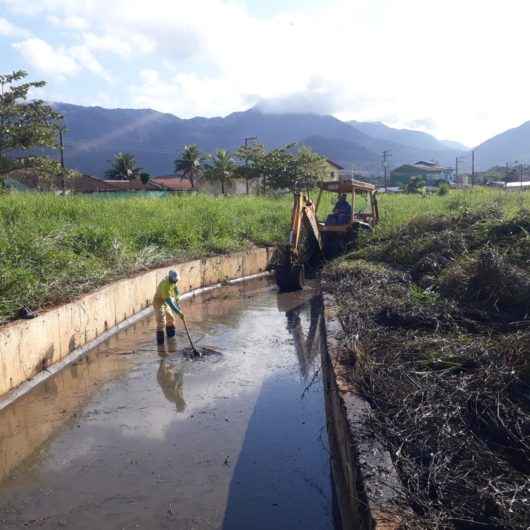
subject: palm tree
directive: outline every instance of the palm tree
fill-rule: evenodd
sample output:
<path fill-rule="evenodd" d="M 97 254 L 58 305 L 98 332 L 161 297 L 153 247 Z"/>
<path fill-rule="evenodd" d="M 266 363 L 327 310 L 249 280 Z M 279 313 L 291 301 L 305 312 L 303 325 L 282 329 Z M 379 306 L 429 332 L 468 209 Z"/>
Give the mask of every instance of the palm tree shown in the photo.
<path fill-rule="evenodd" d="M 236 168 L 232 155 L 224 149 L 219 149 L 211 158 L 211 162 L 207 167 L 205 176 L 208 180 L 221 183 L 221 191 L 224 196 L 225 192 L 225 184 L 233 178 Z"/>
<path fill-rule="evenodd" d="M 127 153 L 121 153 L 121 152 L 114 156 L 111 167 L 105 172 L 106 177 L 112 180 L 132 180 L 138 177 L 143 169 L 137 166 L 137 164 L 134 155 Z"/>
<path fill-rule="evenodd" d="M 196 145 L 186 145 L 180 157 L 175 160 L 175 169 L 176 173 L 181 172 L 189 179 L 193 189 L 195 187 L 194 178 L 198 176 L 201 172 L 201 164 L 203 159 L 201 153 Z"/>

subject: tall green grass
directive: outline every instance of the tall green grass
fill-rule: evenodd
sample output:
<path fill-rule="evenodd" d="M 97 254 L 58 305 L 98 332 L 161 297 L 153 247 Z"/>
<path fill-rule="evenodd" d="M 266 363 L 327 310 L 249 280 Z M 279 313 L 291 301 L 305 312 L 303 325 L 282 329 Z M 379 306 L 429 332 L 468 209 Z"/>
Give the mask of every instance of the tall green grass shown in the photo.
<path fill-rule="evenodd" d="M 0 196 L 0 323 L 14 317 L 21 306 L 40 308 L 68 300 L 116 278 L 170 261 L 235 251 L 254 245 L 269 245 L 287 241 L 292 198 L 237 197 L 217 198 L 205 195 L 165 197 L 127 197 L 110 199 L 103 196 L 82 196 L 62 197 L 39 193 L 13 193 Z M 468 208 L 473 210 L 493 204 L 499 205 L 512 215 L 522 207 L 530 207 L 530 194 L 496 190 L 474 189 L 466 192 L 453 192 L 446 196 L 395 195 L 379 196 L 381 221 L 376 233 L 383 237 L 390 234 L 411 219 L 429 214 L 445 214 Z M 337 197 L 333 194 L 324 194 L 320 213 L 321 220 L 330 212 Z M 365 202 L 359 201 L 357 207 L 362 208 Z"/>
<path fill-rule="evenodd" d="M 16 193 L 0 196 L 0 322 L 13 318 L 23 305 L 35 309 L 63 302 L 119 277 L 166 262 L 240 250 L 255 245 L 271 245 L 287 239 L 290 219 L 291 198 L 273 199 L 254 197 L 217 198 L 205 195 L 161 198 L 137 197 L 113 199 L 85 196 L 62 197 L 39 193 Z"/>
<path fill-rule="evenodd" d="M 492 188 L 477 187 L 465 190 L 455 190 L 444 196 L 440 196 L 435 194 L 423 196 L 419 194 L 391 194 L 379 196 L 380 222 L 376 232 L 383 237 L 390 235 L 412 219 L 426 216 L 449 215 L 457 214 L 465 210 L 474 211 L 490 207 L 497 207 L 504 212 L 505 216 L 509 218 L 514 216 L 523 208 L 530 208 L 530 193 L 524 192 L 508 192 Z"/>

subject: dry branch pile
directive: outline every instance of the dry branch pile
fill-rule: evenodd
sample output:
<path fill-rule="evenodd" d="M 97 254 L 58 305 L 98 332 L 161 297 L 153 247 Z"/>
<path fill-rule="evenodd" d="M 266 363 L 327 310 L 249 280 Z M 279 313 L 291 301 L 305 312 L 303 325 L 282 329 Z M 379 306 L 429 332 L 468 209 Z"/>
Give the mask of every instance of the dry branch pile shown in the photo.
<path fill-rule="evenodd" d="M 416 514 L 404 523 L 404 528 L 453 529 L 527 529 L 530 525 L 530 319 L 530 214 L 524 211 L 509 221 L 496 208 L 480 212 L 463 212 L 454 217 L 418 219 L 405 226 L 392 239 L 367 241 L 361 250 L 335 263 L 325 274 L 325 287 L 335 295 L 339 305 L 339 314 L 346 336 L 345 345 L 360 344 L 352 377 L 373 406 L 373 431 L 390 450 L 404 486 L 403 500 Z"/>

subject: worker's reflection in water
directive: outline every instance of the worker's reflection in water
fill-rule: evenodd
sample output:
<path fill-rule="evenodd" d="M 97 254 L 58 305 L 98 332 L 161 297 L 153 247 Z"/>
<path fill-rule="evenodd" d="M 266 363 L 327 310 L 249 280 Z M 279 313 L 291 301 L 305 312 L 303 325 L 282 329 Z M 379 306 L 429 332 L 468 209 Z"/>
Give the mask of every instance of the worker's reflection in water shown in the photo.
<path fill-rule="evenodd" d="M 166 399 L 176 405 L 177 412 L 183 412 L 187 406 L 183 396 L 183 373 L 181 365 L 171 363 L 171 361 L 167 359 L 161 359 L 157 375 L 157 379 L 160 386 Z"/>
<path fill-rule="evenodd" d="M 183 396 L 183 372 L 182 359 L 177 357 L 167 358 L 168 354 L 173 354 L 177 352 L 176 341 L 173 340 L 168 342 L 167 351 L 165 345 L 158 345 L 158 353 L 162 357 L 157 374 L 157 380 L 165 397 L 169 402 L 174 403 L 178 412 L 183 412 L 187 406 Z"/>

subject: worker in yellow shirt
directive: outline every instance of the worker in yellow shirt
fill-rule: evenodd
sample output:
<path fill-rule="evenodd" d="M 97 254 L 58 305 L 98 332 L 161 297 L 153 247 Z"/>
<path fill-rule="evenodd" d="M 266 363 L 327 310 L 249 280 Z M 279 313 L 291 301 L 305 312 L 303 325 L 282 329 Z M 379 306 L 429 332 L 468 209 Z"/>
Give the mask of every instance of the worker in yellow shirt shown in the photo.
<path fill-rule="evenodd" d="M 165 339 L 164 332 L 164 327 L 168 338 L 175 337 L 175 315 L 183 319 L 184 315 L 179 304 L 180 296 L 178 288 L 178 283 L 180 276 L 177 271 L 171 270 L 168 274 L 167 278 L 161 281 L 157 288 L 153 301 L 153 305 L 155 312 L 157 327 L 157 344 L 164 344 Z"/>

